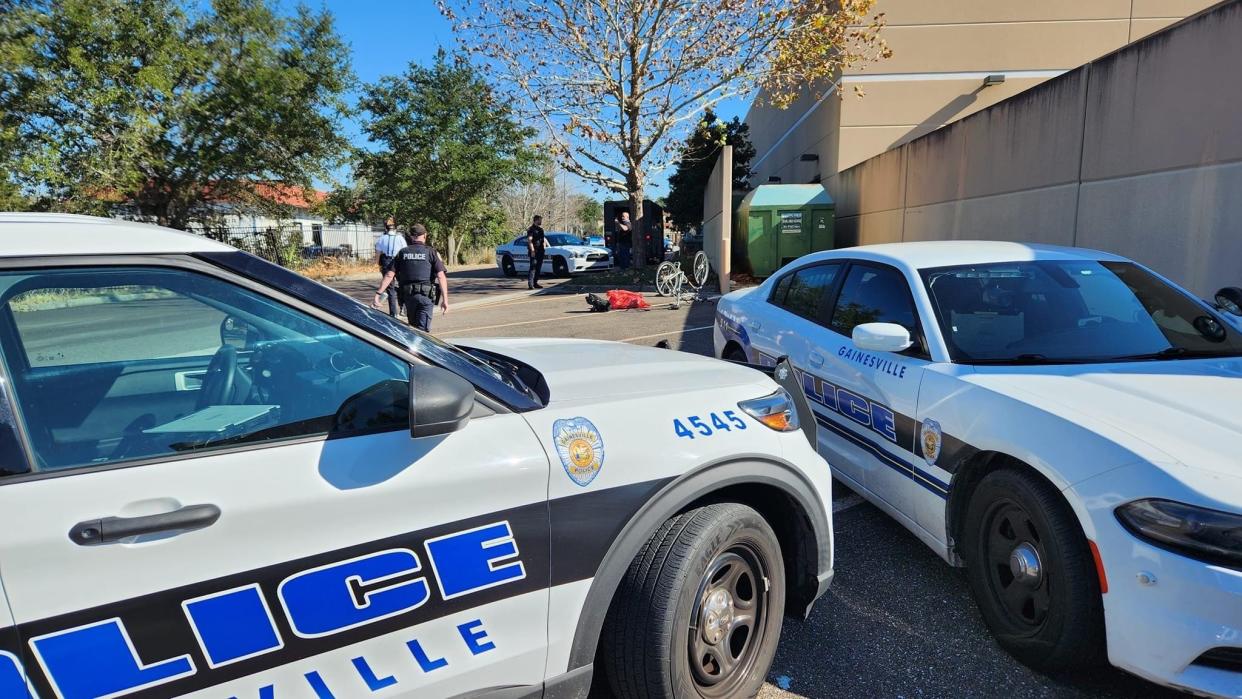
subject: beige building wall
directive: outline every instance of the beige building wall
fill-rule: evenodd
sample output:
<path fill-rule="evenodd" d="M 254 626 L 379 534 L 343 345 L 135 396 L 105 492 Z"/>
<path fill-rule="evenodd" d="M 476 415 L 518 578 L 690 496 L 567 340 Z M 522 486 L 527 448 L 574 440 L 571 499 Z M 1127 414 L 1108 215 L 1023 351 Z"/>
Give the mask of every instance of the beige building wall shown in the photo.
<path fill-rule="evenodd" d="M 803 183 L 830 176 L 889 149 L 905 144 L 946 124 L 986 108 L 1212 5 L 1212 0 L 878 0 L 876 11 L 886 13 L 887 26 L 882 33 L 894 53 L 891 59 L 850 69 L 841 77 L 840 94 L 819 99 L 831 86 L 812 86 L 798 102 L 782 112 L 756 103 L 746 117 L 757 152 L 754 183 L 764 183 L 774 176 L 788 183 Z M 1005 83 L 983 87 L 984 76 L 1005 75 Z M 802 155 L 816 155 L 819 160 L 803 161 Z M 855 97 L 855 87 L 862 89 L 865 97 Z"/>
<path fill-rule="evenodd" d="M 837 245 L 940 239 L 992 239 L 1073 245 L 1110 251 L 1136 259 L 1205 296 L 1224 285 L 1242 285 L 1242 84 L 1236 75 L 1242 59 L 1242 0 L 1231 0 L 1021 94 L 825 179 L 825 185 L 837 201 Z M 1147 3 L 1135 0 L 1136 12 Z"/>

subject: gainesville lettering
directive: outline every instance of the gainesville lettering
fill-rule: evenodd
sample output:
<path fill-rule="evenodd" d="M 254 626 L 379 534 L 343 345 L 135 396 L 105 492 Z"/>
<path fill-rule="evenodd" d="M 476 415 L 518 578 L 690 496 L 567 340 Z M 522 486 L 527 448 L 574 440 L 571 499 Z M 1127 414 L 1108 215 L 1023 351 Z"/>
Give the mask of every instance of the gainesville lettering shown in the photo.
<path fill-rule="evenodd" d="M 885 373 L 900 379 L 904 378 L 907 368 L 904 364 L 876 355 L 864 352 L 860 350 L 843 345 L 838 352 L 839 356 L 865 367 L 875 369 L 881 373 Z"/>

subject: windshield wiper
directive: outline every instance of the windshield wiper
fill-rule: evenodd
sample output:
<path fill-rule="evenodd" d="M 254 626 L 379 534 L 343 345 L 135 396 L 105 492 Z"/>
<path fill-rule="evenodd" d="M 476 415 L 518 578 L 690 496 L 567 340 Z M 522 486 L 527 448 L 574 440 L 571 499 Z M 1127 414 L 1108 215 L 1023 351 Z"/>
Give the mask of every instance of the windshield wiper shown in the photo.
<path fill-rule="evenodd" d="M 1073 358 L 1049 358 L 1043 354 L 1033 353 L 1025 353 L 1010 357 L 971 359 L 965 360 L 961 363 L 977 365 L 1043 365 L 1083 363 L 1089 360 Z"/>
<path fill-rule="evenodd" d="M 1183 347 L 1170 347 L 1158 352 L 1119 356 L 1111 358 L 1105 361 L 1150 361 L 1170 359 L 1187 359 L 1231 357 L 1237 357 L 1242 355 L 1235 351 L 1231 352 L 1225 351 L 1193 351 Z"/>

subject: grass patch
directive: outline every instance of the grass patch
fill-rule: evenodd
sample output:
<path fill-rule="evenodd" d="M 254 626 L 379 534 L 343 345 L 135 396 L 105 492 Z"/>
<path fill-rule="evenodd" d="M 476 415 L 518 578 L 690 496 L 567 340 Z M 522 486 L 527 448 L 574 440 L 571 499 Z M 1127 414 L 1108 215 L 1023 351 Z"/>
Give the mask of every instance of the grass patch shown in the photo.
<path fill-rule="evenodd" d="M 654 288 L 656 264 L 639 269 L 628 268 L 624 269 L 615 268 L 600 272 L 592 272 L 576 275 L 570 283 L 579 285 L 592 286 L 624 287 L 631 286 L 649 286 Z"/>
<path fill-rule="evenodd" d="M 328 256 L 316 259 L 295 271 L 303 275 L 320 282 L 336 280 L 356 275 L 365 274 L 378 275 L 377 264 L 373 261 L 364 261 Z"/>

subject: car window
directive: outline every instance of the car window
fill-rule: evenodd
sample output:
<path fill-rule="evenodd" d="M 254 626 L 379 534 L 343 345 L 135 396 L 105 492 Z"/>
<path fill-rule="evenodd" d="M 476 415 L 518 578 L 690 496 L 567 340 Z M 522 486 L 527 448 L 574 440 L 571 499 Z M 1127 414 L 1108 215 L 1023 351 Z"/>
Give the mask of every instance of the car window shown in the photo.
<path fill-rule="evenodd" d="M 808 266 L 795 271 L 779 281 L 771 299 L 773 303 L 793 313 L 812 320 L 818 320 L 818 310 L 825 297 L 831 290 L 840 268 L 840 263 L 833 263 Z"/>
<path fill-rule="evenodd" d="M 850 270 L 844 281 L 833 311 L 831 323 L 833 329 L 849 336 L 856 325 L 874 322 L 894 323 L 903 326 L 915 337 L 917 332 L 916 314 L 906 278 L 897 270 L 890 267 L 855 264 Z"/>
<path fill-rule="evenodd" d="M 1084 260 L 1040 260 L 943 268 L 923 271 L 924 280 L 953 359 L 968 361 L 1115 361 L 1133 357 L 1173 359 L 1207 355 L 1230 356 L 1242 355 L 1242 337 L 1200 303 L 1133 263 Z"/>
<path fill-rule="evenodd" d="M 343 437 L 408 427 L 408 367 L 403 361 L 313 317 L 228 282 L 186 271 L 150 268 L 100 268 L 11 272 L 0 274 L 0 296 L 4 316 L 11 320 L 10 332 L 0 328 L 0 345 L 37 466 L 42 470 L 92 465 L 309 436 Z"/>

